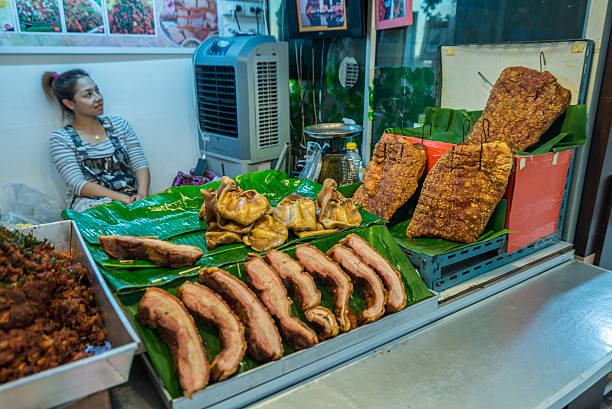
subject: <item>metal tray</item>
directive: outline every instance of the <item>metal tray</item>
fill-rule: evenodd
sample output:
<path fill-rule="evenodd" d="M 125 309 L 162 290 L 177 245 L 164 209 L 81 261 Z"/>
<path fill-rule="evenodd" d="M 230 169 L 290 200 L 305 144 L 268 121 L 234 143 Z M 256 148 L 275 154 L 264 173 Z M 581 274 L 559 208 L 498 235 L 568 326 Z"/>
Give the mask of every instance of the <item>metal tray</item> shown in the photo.
<path fill-rule="evenodd" d="M 304 133 L 311 138 L 321 139 L 340 138 L 345 138 L 357 136 L 363 131 L 363 127 L 355 124 L 333 123 L 321 123 L 319 124 L 312 125 L 304 127 Z"/>
<path fill-rule="evenodd" d="M 234 408 L 243 407 L 359 355 L 403 335 L 419 324 L 438 308 L 438 293 L 432 292 L 433 296 L 396 313 L 323 342 L 315 346 L 292 354 L 275 361 L 260 366 L 219 383 L 210 385 L 203 390 L 193 395 L 192 399 L 181 397 L 174 399 L 170 396 L 156 372 L 146 353 L 142 355 L 147 369 L 166 407 L 173 409 L 210 408 Z"/>
<path fill-rule="evenodd" d="M 57 251 L 70 253 L 74 259 L 86 267 L 94 289 L 96 301 L 103 314 L 104 323 L 112 349 L 102 353 L 0 385 L 0 408 L 18 407 L 22 409 L 52 407 L 76 400 L 127 381 L 135 352 L 138 346 L 138 337 L 119 307 L 102 277 L 96 268 L 84 244 L 83 239 L 73 221 L 63 221 L 20 229 L 25 232 L 31 231 L 37 239 L 46 239 L 52 243 Z"/>

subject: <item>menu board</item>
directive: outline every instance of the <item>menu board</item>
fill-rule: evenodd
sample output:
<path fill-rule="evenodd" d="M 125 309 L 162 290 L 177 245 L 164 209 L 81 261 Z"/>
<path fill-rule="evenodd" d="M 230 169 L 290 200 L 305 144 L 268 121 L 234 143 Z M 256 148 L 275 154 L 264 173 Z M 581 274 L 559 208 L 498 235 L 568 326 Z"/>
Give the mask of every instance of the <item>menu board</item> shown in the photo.
<path fill-rule="evenodd" d="M 217 0 L 0 0 L 0 47 L 0 52 L 27 48 L 30 52 L 56 50 L 65 53 L 67 47 L 99 47 L 118 52 L 122 49 L 145 48 L 149 51 L 153 48 L 176 49 L 197 47 L 210 33 L 218 30 L 217 9 Z"/>

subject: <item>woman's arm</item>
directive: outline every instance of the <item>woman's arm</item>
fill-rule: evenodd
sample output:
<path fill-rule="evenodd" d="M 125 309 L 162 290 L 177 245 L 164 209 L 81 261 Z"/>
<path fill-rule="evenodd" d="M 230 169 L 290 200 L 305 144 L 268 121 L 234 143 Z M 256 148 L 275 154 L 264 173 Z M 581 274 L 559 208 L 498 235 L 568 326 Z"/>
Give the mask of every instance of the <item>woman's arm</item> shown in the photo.
<path fill-rule="evenodd" d="M 86 182 L 83 186 L 80 193 L 81 196 L 92 197 L 107 197 L 113 200 L 122 202 L 126 204 L 132 203 L 133 201 L 137 200 L 137 196 L 129 196 L 125 194 L 114 191 L 102 186 L 92 182 Z"/>
<path fill-rule="evenodd" d="M 136 171 L 135 174 L 137 182 L 138 187 L 138 191 L 136 196 L 136 200 L 140 200 L 145 198 L 148 196 L 150 180 L 150 173 L 148 168 L 141 168 Z"/>

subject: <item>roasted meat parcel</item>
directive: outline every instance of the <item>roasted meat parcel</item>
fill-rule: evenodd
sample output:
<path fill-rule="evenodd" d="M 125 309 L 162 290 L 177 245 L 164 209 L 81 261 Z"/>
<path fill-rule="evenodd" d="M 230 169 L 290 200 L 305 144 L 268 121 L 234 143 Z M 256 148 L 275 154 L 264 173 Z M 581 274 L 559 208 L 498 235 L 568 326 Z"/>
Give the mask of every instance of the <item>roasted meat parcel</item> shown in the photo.
<path fill-rule="evenodd" d="M 357 190 L 353 196 L 354 202 L 362 206 L 371 213 L 388 220 L 392 217 L 398 208 L 410 199 L 418 187 L 419 181 L 424 173 L 427 160 L 427 153 L 423 144 L 413 144 L 404 138 L 383 134 L 383 136 L 375 146 L 372 159 L 367 165 L 363 179 L 363 183 Z"/>
<path fill-rule="evenodd" d="M 327 253 L 329 257 L 341 265 L 344 270 L 350 275 L 352 280 L 360 287 L 364 295 L 366 306 L 359 316 L 359 323 L 364 324 L 378 320 L 385 312 L 385 305 L 387 301 L 387 295 L 382 282 L 378 276 L 368 265 L 361 261 L 357 255 L 349 248 L 340 244 L 335 244 Z"/>
<path fill-rule="evenodd" d="M 264 304 L 272 316 L 276 318 L 282 335 L 284 340 L 296 350 L 304 349 L 319 343 L 316 334 L 305 324 L 297 318 L 291 315 L 292 300 L 287 296 L 287 292 L 280 278 L 276 273 L 260 256 L 253 254 L 248 254 L 244 268 L 247 282 L 254 288 L 263 304 Z"/>
<path fill-rule="evenodd" d="M 480 145 L 459 145 L 454 149 L 447 151 L 437 162 L 427 175 L 412 219 L 406 231 L 407 237 L 434 237 L 462 243 L 472 243 L 481 236 L 494 209 L 504 193 L 513 164 L 512 153 L 505 142 L 493 142 Z"/>
<path fill-rule="evenodd" d="M 293 193 L 283 199 L 274 210 L 273 214 L 274 218 L 284 224 L 287 228 L 297 232 L 298 231 L 310 231 L 317 230 L 316 207 L 315 203 L 310 199 L 302 196 L 296 193 Z"/>
<path fill-rule="evenodd" d="M 254 293 L 250 290 L 246 284 L 226 271 L 215 267 L 201 269 L 199 276 L 199 281 L 220 295 L 238 316 L 245 328 L 248 354 L 257 362 L 262 363 L 282 358 L 283 347 L 280 335 L 273 319 Z"/>
<path fill-rule="evenodd" d="M 287 290 L 292 291 L 306 319 L 316 328 L 319 339 L 327 339 L 336 336 L 339 330 L 337 322 L 332 312 L 324 307 L 320 306 L 321 300 L 321 294 L 317 287 L 311 275 L 304 271 L 304 267 L 300 263 L 284 253 L 272 250 L 265 255 L 265 260 L 278 274 Z"/>
<path fill-rule="evenodd" d="M 161 339 L 169 348 L 181 387 L 187 397 L 202 389 L 209 383 L 209 365 L 203 343 L 194 321 L 181 301 L 166 291 L 156 288 L 148 288 L 138 307 L 138 319 L 141 324 L 157 330 Z"/>
<path fill-rule="evenodd" d="M 388 299 L 385 308 L 386 314 L 397 312 L 405 307 L 407 300 L 405 289 L 401 277 L 400 272 L 393 267 L 389 261 L 361 237 L 353 233 L 341 240 L 340 243 L 348 247 L 365 263 L 375 270 L 381 279 L 387 291 Z"/>
<path fill-rule="evenodd" d="M 318 213 L 319 221 L 325 229 L 332 229 L 361 226 L 362 218 L 359 209 L 351 199 L 347 199 L 336 189 L 338 185 L 334 179 L 325 179 L 321 190 L 317 196 Z"/>
<path fill-rule="evenodd" d="M 200 248 L 189 245 L 181 245 L 161 240 L 129 236 L 113 235 L 105 236 L 99 235 L 99 241 L 104 251 L 109 257 L 117 259 L 148 259 L 154 263 L 164 267 L 179 268 L 191 266 L 202 257 L 203 252 Z"/>
<path fill-rule="evenodd" d="M 207 325 L 217 327 L 222 348 L 213 361 L 210 368 L 212 381 L 218 382 L 228 378 L 236 371 L 246 352 L 247 347 L 244 336 L 244 328 L 239 319 L 221 297 L 210 289 L 200 284 L 187 281 L 177 289 L 177 295 L 196 319 Z"/>
<path fill-rule="evenodd" d="M 355 312 L 349 307 L 349 302 L 353 289 L 353 285 L 349 277 L 338 265 L 319 250 L 310 244 L 301 244 L 295 247 L 295 256 L 310 274 L 322 280 L 329 288 L 333 298 L 334 306 L 334 312 L 341 332 L 346 332 L 357 326 Z"/>
<path fill-rule="evenodd" d="M 247 235 L 243 236 L 243 242 L 252 248 L 257 251 L 266 251 L 270 249 L 275 248 L 285 243 L 288 237 L 288 231 L 286 227 L 272 216 L 270 215 L 266 215 L 257 221 L 254 227 Z"/>
<path fill-rule="evenodd" d="M 219 189 L 220 193 L 217 193 L 217 212 L 222 219 L 233 221 L 240 225 L 245 226 L 249 225 L 262 217 L 269 209 L 270 205 L 266 197 L 258 193 L 254 190 L 243 191 L 234 181 L 227 177 L 223 177 L 221 181 L 221 185 Z"/>
<path fill-rule="evenodd" d="M 541 72 L 523 67 L 510 67 L 503 70 L 499 78 L 494 85 L 482 115 L 466 138 L 466 144 L 478 144 L 482 142 L 505 141 L 511 150 L 523 151 L 538 142 L 540 138 L 557 118 L 564 112 L 569 104 L 571 95 L 570 91 L 559 85 L 555 77 L 549 71 Z M 489 129 L 482 127 L 485 118 L 489 123 Z M 482 134 L 487 133 L 486 138 Z"/>

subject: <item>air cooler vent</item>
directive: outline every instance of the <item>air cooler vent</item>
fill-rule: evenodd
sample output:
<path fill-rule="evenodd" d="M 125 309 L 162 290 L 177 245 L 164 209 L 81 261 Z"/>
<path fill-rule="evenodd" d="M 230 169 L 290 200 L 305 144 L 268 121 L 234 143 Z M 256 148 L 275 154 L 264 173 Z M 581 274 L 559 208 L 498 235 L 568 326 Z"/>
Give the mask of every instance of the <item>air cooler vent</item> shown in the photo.
<path fill-rule="evenodd" d="M 236 138 L 238 137 L 238 123 L 236 97 L 236 84 L 234 67 L 230 66 L 198 65 L 195 68 L 197 90 L 198 104 L 200 126 L 203 131 Z"/>
<path fill-rule="evenodd" d="M 278 71 L 277 62 L 273 61 L 259 61 L 257 64 L 257 105 L 256 118 L 258 139 L 260 148 L 265 148 L 279 145 L 279 128 L 278 123 L 279 119 L 278 94 Z"/>

